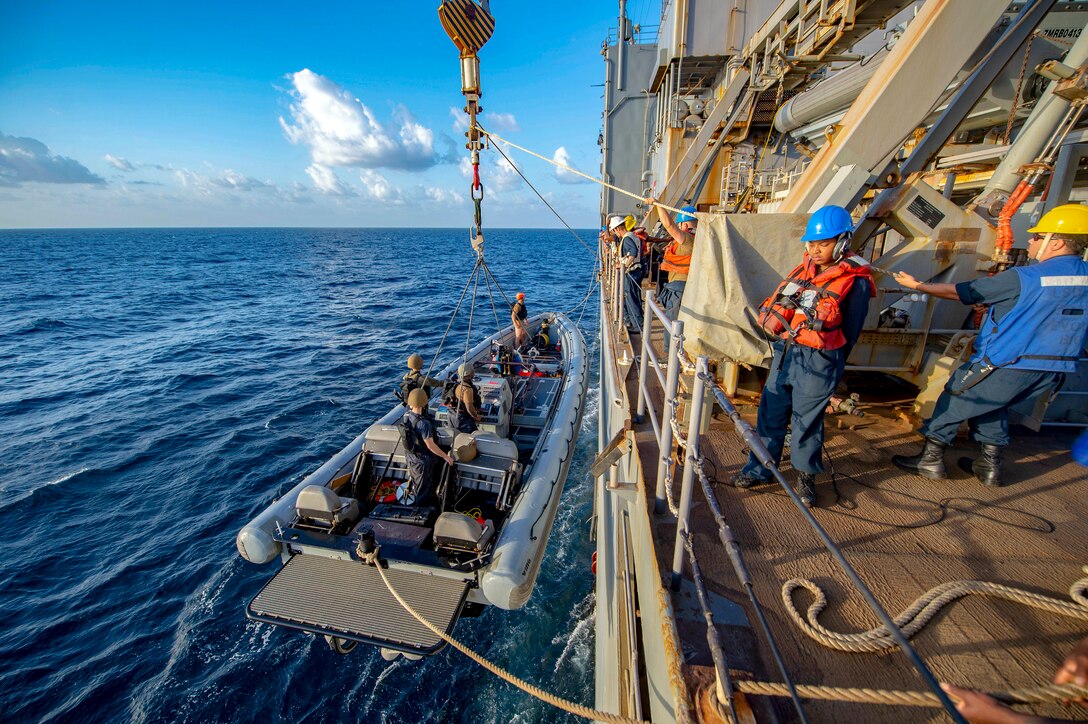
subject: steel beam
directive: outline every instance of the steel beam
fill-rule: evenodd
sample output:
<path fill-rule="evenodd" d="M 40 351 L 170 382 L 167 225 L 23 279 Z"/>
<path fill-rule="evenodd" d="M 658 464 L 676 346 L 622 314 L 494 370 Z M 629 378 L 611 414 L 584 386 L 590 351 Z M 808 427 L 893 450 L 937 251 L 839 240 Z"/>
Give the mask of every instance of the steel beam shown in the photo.
<path fill-rule="evenodd" d="M 804 213 L 812 211 L 817 202 L 847 204 L 883 169 L 888 160 L 925 118 L 975 50 L 988 35 L 1009 4 L 1004 0 L 976 0 L 969 2 L 946 0 L 930 0 L 924 6 L 844 117 L 834 138 L 822 147 L 778 210 L 784 213 Z M 838 189 L 829 189 L 842 168 L 852 166 L 865 171 L 868 178 L 861 182 L 861 173 L 846 173 L 840 180 L 846 182 Z"/>

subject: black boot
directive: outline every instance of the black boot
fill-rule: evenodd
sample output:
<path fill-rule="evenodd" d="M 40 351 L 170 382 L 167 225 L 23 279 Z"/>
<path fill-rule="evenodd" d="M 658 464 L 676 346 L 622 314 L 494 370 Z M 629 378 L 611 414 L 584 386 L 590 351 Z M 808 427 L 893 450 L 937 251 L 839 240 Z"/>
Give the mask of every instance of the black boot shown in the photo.
<path fill-rule="evenodd" d="M 960 468 L 972 474 L 985 485 L 991 487 L 1001 487 L 1000 475 L 1002 447 L 992 444 L 982 443 L 980 457 L 976 459 L 961 457 L 958 462 Z"/>
<path fill-rule="evenodd" d="M 811 508 L 815 505 L 816 499 L 816 495 L 814 486 L 815 482 L 815 475 L 808 473 L 800 472 L 798 476 L 797 493 L 802 502 L 806 507 Z"/>
<path fill-rule="evenodd" d="M 947 476 L 944 461 L 944 452 L 947 445 L 940 441 L 926 437 L 923 450 L 919 455 L 911 456 L 893 456 L 892 461 L 899 468 L 933 480 L 946 480 Z"/>

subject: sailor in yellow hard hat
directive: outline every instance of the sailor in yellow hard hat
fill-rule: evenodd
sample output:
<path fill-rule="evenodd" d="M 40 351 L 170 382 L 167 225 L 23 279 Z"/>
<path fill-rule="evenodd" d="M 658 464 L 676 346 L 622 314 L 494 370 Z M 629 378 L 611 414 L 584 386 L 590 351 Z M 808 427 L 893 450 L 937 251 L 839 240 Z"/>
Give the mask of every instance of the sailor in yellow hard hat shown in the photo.
<path fill-rule="evenodd" d="M 961 458 L 958 465 L 989 486 L 1001 485 L 1001 453 L 1009 443 L 1008 407 L 1055 389 L 1065 374 L 1073 372 L 1088 340 L 1088 263 L 1082 259 L 1088 246 L 1088 207 L 1067 203 L 1046 213 L 1032 229 L 1028 249 L 1029 263 L 995 275 L 957 284 L 920 282 L 905 272 L 896 272 L 895 280 L 907 288 L 970 305 L 991 305 L 974 344 L 974 355 L 953 374 L 937 402 L 932 416 L 920 428 L 926 443 L 920 455 L 893 457 L 895 465 L 931 479 L 946 479 L 943 451 L 953 440 L 961 422 L 968 421 L 971 435 L 981 446 L 980 458 Z"/>

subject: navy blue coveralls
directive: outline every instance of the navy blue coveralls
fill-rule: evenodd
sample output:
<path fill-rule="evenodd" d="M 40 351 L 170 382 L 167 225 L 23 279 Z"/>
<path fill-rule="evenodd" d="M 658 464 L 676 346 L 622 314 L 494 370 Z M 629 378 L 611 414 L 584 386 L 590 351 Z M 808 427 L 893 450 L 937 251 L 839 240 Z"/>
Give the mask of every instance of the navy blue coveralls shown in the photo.
<path fill-rule="evenodd" d="M 773 341 L 773 361 L 761 396 L 757 421 L 757 432 L 776 463 L 780 461 L 788 426 L 791 433 L 790 461 L 796 471 L 813 474 L 822 472 L 821 453 L 824 437 L 823 416 L 829 399 L 841 379 L 847 358 L 863 327 L 871 294 L 871 285 L 867 278 L 857 278 L 839 305 L 843 319 L 841 329 L 846 339 L 846 346 L 833 350 L 821 350 L 780 339 Z M 773 476 L 750 452 L 748 460 L 741 473 L 768 482 Z"/>
<path fill-rule="evenodd" d="M 632 269 L 626 272 L 624 286 L 624 315 L 627 328 L 641 333 L 643 313 L 642 303 L 643 304 L 641 283 L 643 278 L 641 264 L 636 264 Z M 641 240 L 632 233 L 628 232 L 622 239 L 620 257 L 626 257 L 630 256 L 639 261 L 641 252 Z"/>
<path fill-rule="evenodd" d="M 429 499 L 433 489 L 433 479 L 435 464 L 437 458 L 426 446 L 425 440 L 433 438 L 433 424 L 426 414 L 420 415 L 409 409 L 405 412 L 405 419 L 409 427 L 414 431 L 418 445 L 406 445 L 406 455 L 410 485 L 417 504 L 422 504 Z"/>
<path fill-rule="evenodd" d="M 967 419 L 972 438 L 979 443 L 1005 447 L 1009 444 L 1008 408 L 1055 388 L 1064 373 L 1073 372 L 1088 335 L 1088 264 L 1074 255 L 1064 255 L 1024 267 L 1018 267 L 994 276 L 956 284 L 956 291 L 963 304 L 992 304 L 976 339 L 974 355 L 952 374 L 936 404 L 933 415 L 922 426 L 921 431 L 926 437 L 948 444 L 954 439 L 961 423 Z"/>

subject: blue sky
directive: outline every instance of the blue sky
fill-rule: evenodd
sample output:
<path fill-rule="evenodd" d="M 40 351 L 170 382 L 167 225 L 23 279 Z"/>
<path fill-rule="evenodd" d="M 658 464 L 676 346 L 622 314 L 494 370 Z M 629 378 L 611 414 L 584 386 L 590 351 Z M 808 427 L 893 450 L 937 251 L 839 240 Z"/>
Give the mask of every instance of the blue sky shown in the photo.
<path fill-rule="evenodd" d="M 0 2 L 0 227 L 175 226 L 467 226 L 471 220 L 463 133 L 458 53 L 437 22 L 437 0 L 228 3 L 78 2 Z M 609 28 L 616 25 L 617 3 L 606 0 L 531 3 L 520 0 L 492 0 L 496 33 L 481 52 L 484 125 L 517 143 L 596 175 L 604 66 L 598 50 Z M 484 226 L 551 227 L 560 224 L 494 151 L 484 152 Z M 507 153 L 572 226 L 596 227 L 599 188 L 516 151 Z M 632 21 L 656 26 L 660 0 L 634 0 L 628 3 Z"/>

